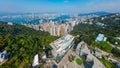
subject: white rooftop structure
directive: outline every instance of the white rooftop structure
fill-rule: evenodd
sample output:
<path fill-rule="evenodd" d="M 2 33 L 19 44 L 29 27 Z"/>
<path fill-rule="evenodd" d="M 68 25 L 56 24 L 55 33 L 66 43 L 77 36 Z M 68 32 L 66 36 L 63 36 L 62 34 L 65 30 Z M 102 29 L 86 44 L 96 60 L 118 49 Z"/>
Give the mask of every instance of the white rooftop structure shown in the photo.
<path fill-rule="evenodd" d="M 5 49 L 4 51 L 0 53 L 0 62 L 3 62 L 6 58 L 7 60 L 7 51 Z"/>
<path fill-rule="evenodd" d="M 56 57 L 57 55 L 61 56 L 59 55 L 64 55 L 64 54 L 72 45 L 74 37 L 72 35 L 68 34 L 69 35 L 66 35 L 56 40 L 51 43 L 50 42 L 50 47 L 51 45 L 53 49 L 52 52 L 53 56 Z"/>
<path fill-rule="evenodd" d="M 12 22 L 8 22 L 8 25 L 13 25 L 13 23 Z"/>
<path fill-rule="evenodd" d="M 97 39 L 96 37 L 95 42 L 104 41 L 108 40 L 107 39 L 104 35 L 105 34 L 98 34 Z"/>
<path fill-rule="evenodd" d="M 120 37 L 116 37 L 116 38 L 120 40 Z"/>
<path fill-rule="evenodd" d="M 39 60 L 38 55 L 37 53 L 34 57 L 33 63 L 32 66 L 34 67 L 38 65 L 39 65 Z"/>

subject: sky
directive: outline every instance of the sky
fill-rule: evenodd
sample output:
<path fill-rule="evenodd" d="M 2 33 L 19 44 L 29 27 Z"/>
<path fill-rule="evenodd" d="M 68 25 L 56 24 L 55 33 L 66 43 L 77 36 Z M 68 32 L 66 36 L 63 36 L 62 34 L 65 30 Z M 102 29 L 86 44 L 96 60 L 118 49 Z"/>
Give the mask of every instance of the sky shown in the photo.
<path fill-rule="evenodd" d="M 20 13 L 29 12 L 41 12 L 39 13 L 44 12 L 60 12 L 75 13 L 84 13 L 95 12 L 99 11 L 114 12 L 120 12 L 120 0 L 0 0 L 0 12 L 9 12 L 13 13 L 22 12 Z"/>

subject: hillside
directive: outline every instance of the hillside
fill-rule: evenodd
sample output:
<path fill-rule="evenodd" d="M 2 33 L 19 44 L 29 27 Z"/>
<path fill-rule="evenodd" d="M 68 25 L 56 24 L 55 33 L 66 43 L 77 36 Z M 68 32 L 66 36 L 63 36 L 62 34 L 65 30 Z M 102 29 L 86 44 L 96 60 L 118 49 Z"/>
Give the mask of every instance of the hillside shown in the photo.
<path fill-rule="evenodd" d="M 95 40 L 96 36 L 100 33 L 101 33 L 105 34 L 108 38 L 108 40 L 112 42 L 114 38 L 115 41 L 115 37 L 120 37 L 120 14 L 108 14 L 110 15 L 100 16 L 102 17 L 97 17 L 90 19 L 88 19 L 87 22 L 90 20 L 92 20 L 92 23 L 94 24 L 88 24 L 90 23 L 87 24 L 81 23 L 75 26 L 73 30 L 72 32 L 71 30 L 71 34 L 74 35 L 80 35 L 80 40 L 83 40 L 90 44 L 92 40 Z M 99 23 L 101 24 L 98 24 Z"/>
<path fill-rule="evenodd" d="M 83 40 L 84 41 L 88 43 L 89 45 L 93 45 L 89 47 L 93 47 L 94 50 L 94 47 L 97 47 L 103 50 L 113 54 L 115 56 L 119 58 L 120 58 L 120 50 L 118 48 L 114 48 L 116 47 L 120 47 L 120 40 L 115 37 L 120 37 L 120 14 L 109 14 L 111 15 L 107 15 L 99 17 L 92 18 L 86 21 L 90 22 L 88 21 L 91 20 L 92 20 L 93 24 L 86 23 L 88 24 L 81 23 L 75 26 L 73 30 L 72 32 L 71 30 L 71 34 L 75 36 L 79 36 L 80 37 L 76 37 L 75 40 L 75 44 L 76 44 Z M 95 44 L 95 39 L 99 33 L 101 33 L 105 35 L 107 37 L 107 42 L 104 42 L 97 44 Z M 113 49 L 112 46 L 107 43 L 108 42 L 109 42 L 115 46 Z M 117 42 L 117 44 L 114 43 Z"/>
<path fill-rule="evenodd" d="M 7 62 L 1 66 L 0 67 L 5 68 L 25 68 L 30 67 L 33 60 L 33 58 L 35 54 L 39 54 L 40 55 L 39 57 L 41 58 L 42 51 L 43 45 L 45 46 L 47 55 L 50 55 L 51 54 L 50 50 L 52 49 L 49 45 L 49 43 L 53 41 L 59 37 L 49 36 L 51 35 L 47 32 L 37 31 L 33 29 L 17 24 L 9 25 L 8 24 L 4 22 L 0 22 L 0 48 L 1 52 L 3 50 L 7 50 L 7 52 L 9 52 L 8 58 L 9 56 L 9 58 Z"/>

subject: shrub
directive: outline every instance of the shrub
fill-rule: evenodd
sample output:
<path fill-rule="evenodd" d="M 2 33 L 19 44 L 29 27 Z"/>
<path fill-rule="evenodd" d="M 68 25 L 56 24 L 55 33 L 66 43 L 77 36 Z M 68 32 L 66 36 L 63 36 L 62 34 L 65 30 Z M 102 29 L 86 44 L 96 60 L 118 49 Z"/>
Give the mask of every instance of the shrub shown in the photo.
<path fill-rule="evenodd" d="M 76 62 L 79 66 L 80 65 L 82 64 L 82 61 L 78 58 L 77 57 Z"/>
<path fill-rule="evenodd" d="M 112 47 L 109 43 L 105 42 L 100 42 L 98 45 L 99 48 L 105 51 L 110 53 L 112 49 Z"/>

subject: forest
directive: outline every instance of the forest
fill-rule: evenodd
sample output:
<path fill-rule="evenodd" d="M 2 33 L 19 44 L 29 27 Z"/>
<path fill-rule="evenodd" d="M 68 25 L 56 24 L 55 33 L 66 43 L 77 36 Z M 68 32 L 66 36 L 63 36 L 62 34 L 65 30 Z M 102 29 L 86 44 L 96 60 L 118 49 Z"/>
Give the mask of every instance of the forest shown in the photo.
<path fill-rule="evenodd" d="M 47 32 L 37 31 L 31 28 L 27 27 L 26 27 L 22 25 L 17 24 L 9 25 L 5 22 L 0 22 L 0 49 L 1 51 L 6 50 L 7 50 L 8 54 L 8 61 L 1 66 L 0 67 L 5 68 L 10 68 L 8 67 L 15 68 L 25 68 L 30 67 L 33 60 L 33 58 L 35 54 L 39 54 L 40 61 L 41 59 L 42 53 L 43 49 L 42 49 L 44 45 L 45 47 L 46 54 L 49 55 L 47 56 L 51 55 L 51 49 L 53 49 L 49 46 L 49 42 L 50 43 L 58 38 L 59 37 L 53 36 L 49 36 L 51 35 Z"/>

